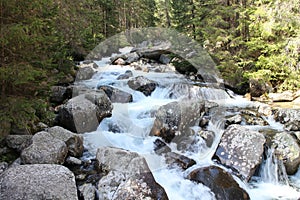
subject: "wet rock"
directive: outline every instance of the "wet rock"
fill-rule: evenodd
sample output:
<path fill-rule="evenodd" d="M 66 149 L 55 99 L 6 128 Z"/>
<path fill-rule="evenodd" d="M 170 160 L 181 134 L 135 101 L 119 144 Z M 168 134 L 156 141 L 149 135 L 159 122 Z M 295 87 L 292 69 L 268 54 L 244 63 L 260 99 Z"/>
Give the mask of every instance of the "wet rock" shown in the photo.
<path fill-rule="evenodd" d="M 189 174 L 188 178 L 193 181 L 203 184 L 211 189 L 211 190 L 215 195 L 216 199 L 221 200 L 231 200 L 235 199 L 244 200 L 249 200 L 250 198 L 247 192 L 239 186 L 239 185 L 233 178 L 229 173 L 220 168 L 216 166 L 211 166 L 202 168 L 193 171 Z"/>
<path fill-rule="evenodd" d="M 81 157 L 83 153 L 84 148 L 83 145 L 83 139 L 81 135 L 75 134 L 61 127 L 57 126 L 53 127 L 52 127 L 47 130 L 53 137 L 63 141 L 67 145 L 68 149 L 68 153 L 70 156 Z"/>
<path fill-rule="evenodd" d="M 207 131 L 201 130 L 196 133 L 204 140 L 207 147 L 211 147 L 215 139 L 215 133 L 212 131 Z"/>
<path fill-rule="evenodd" d="M 136 90 L 141 92 L 146 96 L 150 96 L 152 92 L 156 89 L 157 83 L 142 76 L 138 76 L 128 81 L 128 85 L 131 89 Z"/>
<path fill-rule="evenodd" d="M 199 126 L 202 128 L 206 128 L 207 127 L 209 123 L 211 118 L 208 116 L 204 116 L 200 119 L 199 124 Z"/>
<path fill-rule="evenodd" d="M 58 165 L 54 165 L 44 164 L 42 165 L 34 164 L 32 165 L 20 165 L 11 167 L 1 174 L 0 179 L 0 199 L 11 200 L 22 200 L 27 199 L 34 200 L 49 199 L 78 200 L 76 187 L 75 178 L 72 172 L 65 167 Z"/>
<path fill-rule="evenodd" d="M 191 131 L 190 126 L 195 126 L 197 122 L 202 116 L 204 112 L 204 103 L 197 101 L 190 101 L 186 101 L 178 102 L 172 102 L 161 107 L 157 111 L 155 116 L 155 120 L 152 128 L 150 132 L 150 135 L 158 136 L 164 139 L 168 143 L 173 142 L 177 142 L 179 149 L 181 141 L 190 136 L 192 132 Z"/>
<path fill-rule="evenodd" d="M 300 109 L 291 109 L 279 108 L 281 109 L 274 110 L 274 118 L 275 120 L 280 122 L 280 123 L 284 124 L 286 130 L 291 131 L 299 131 L 300 129 Z"/>
<path fill-rule="evenodd" d="M 102 120 L 106 117 L 111 116 L 112 112 L 112 106 L 110 101 L 106 94 L 102 91 L 98 91 L 94 93 L 89 93 L 75 97 L 71 99 L 59 110 L 58 119 L 58 125 L 59 125 L 73 132 L 81 133 L 95 131 Z"/>
<path fill-rule="evenodd" d="M 286 172 L 290 175 L 292 175 L 296 173 L 299 167 L 300 163 L 300 148 L 299 143 L 298 143 L 296 138 L 291 134 L 287 132 L 280 132 L 282 133 L 277 133 L 274 137 L 272 143 L 275 148 L 278 159 L 283 160 L 284 166 L 285 164 Z"/>
<path fill-rule="evenodd" d="M 130 199 L 135 199 L 139 200 L 148 199 L 158 199 L 167 200 L 168 198 L 166 193 L 162 187 L 156 182 L 149 168 L 145 159 L 136 153 L 127 151 L 122 149 L 115 148 L 109 147 L 103 147 L 98 149 L 96 157 L 99 170 L 107 172 L 107 175 L 102 178 L 99 182 L 98 186 L 99 198 L 105 200 L 111 199 L 115 200 Z"/>
<path fill-rule="evenodd" d="M 40 132 L 35 134 L 32 138 L 32 144 L 26 148 L 22 151 L 20 157 L 23 164 L 63 164 L 67 155 L 68 151 L 68 149 L 66 145 L 63 141 L 53 137 L 50 133 L 46 132 Z"/>
<path fill-rule="evenodd" d="M 258 112 L 252 110 L 248 110 L 244 109 L 246 110 L 242 110 L 240 111 L 242 118 L 242 123 L 246 124 L 247 125 L 252 125 L 267 126 L 268 124 L 268 123 L 265 119 L 264 120 Z"/>
<path fill-rule="evenodd" d="M 196 164 L 195 160 L 189 158 L 183 155 L 181 155 L 177 153 L 173 152 L 168 152 L 166 155 L 166 164 L 167 162 L 170 166 L 171 165 L 175 164 L 179 166 L 184 170 L 185 170 L 192 166 Z"/>
<path fill-rule="evenodd" d="M 171 150 L 171 149 L 166 143 L 159 139 L 156 139 L 154 142 L 154 149 L 155 153 L 159 155 L 164 154 L 172 151 Z"/>
<path fill-rule="evenodd" d="M 117 79 L 117 80 L 121 80 L 128 79 L 134 76 L 133 75 L 133 74 L 131 70 L 127 70 L 126 72 L 125 70 L 125 73 L 118 76 Z"/>
<path fill-rule="evenodd" d="M 237 171 L 241 177 L 247 181 L 250 179 L 261 162 L 264 149 L 264 145 L 266 141 L 264 137 L 260 132 L 252 131 L 242 126 L 238 125 L 230 125 L 224 132 L 219 145 L 215 154 L 216 158 L 224 165 L 229 167 Z"/>
<path fill-rule="evenodd" d="M 100 89 L 104 91 L 109 98 L 112 103 L 128 103 L 133 101 L 133 98 L 131 94 L 118 89 L 110 86 L 101 86 L 97 88 Z"/>
<path fill-rule="evenodd" d="M 290 102 L 294 100 L 294 94 L 292 92 L 288 91 L 285 91 L 281 93 L 269 93 L 268 96 L 271 101 L 276 102 Z"/>
<path fill-rule="evenodd" d="M 226 123 L 225 121 L 226 126 L 228 126 L 232 124 L 240 124 L 242 121 L 242 116 L 238 114 L 233 116 L 232 116 L 226 119 Z"/>
<path fill-rule="evenodd" d="M 79 186 L 78 189 L 80 193 L 80 197 L 84 200 L 95 200 L 96 196 L 96 188 L 91 184 L 86 184 Z"/>
<path fill-rule="evenodd" d="M 6 143 L 8 147 L 13 149 L 17 151 L 17 152 L 21 152 L 24 149 L 28 147 L 31 143 L 32 135 L 8 135 L 6 138 Z"/>
<path fill-rule="evenodd" d="M 76 78 L 77 81 L 83 80 L 87 80 L 92 78 L 92 76 L 96 73 L 93 68 L 94 67 L 88 66 L 86 67 L 80 67 L 77 73 Z"/>
<path fill-rule="evenodd" d="M 69 93 L 68 92 L 67 87 L 61 86 L 52 86 L 51 89 L 50 98 L 50 102 L 53 103 L 59 104 L 63 103 L 63 101 L 69 98 L 71 98 L 71 94 Z"/>

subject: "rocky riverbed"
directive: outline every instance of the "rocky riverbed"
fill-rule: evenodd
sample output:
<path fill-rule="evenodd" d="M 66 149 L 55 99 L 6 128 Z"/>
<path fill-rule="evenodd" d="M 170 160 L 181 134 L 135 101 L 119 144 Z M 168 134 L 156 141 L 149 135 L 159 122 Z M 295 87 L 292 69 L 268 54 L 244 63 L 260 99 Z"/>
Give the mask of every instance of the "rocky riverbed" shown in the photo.
<path fill-rule="evenodd" d="M 263 175 L 264 171 L 272 169 L 271 174 L 276 174 L 276 184 L 289 188 L 289 194 L 280 193 L 276 196 L 269 196 L 265 198 L 282 199 L 295 199 L 300 198 L 300 185 L 294 180 L 300 164 L 300 110 L 291 108 L 276 108 L 264 103 L 252 102 L 234 94 L 223 87 L 215 87 L 215 82 L 206 82 L 193 70 L 181 75 L 171 62 L 169 45 L 163 47 L 147 49 L 134 49 L 114 56 L 104 64 L 96 61 L 82 64 L 79 70 L 76 83 L 69 87 L 57 86 L 52 87 L 51 101 L 56 104 L 56 127 L 45 127 L 33 135 L 10 135 L 5 139 L 6 144 L 4 148 L 14 150 L 20 158 L 11 163 L 0 163 L 0 198 L 9 200 L 24 199 L 83 199 L 88 200 L 107 199 L 162 199 L 256 199 L 260 183 L 275 183 Z M 272 158 L 271 167 L 265 164 Z"/>

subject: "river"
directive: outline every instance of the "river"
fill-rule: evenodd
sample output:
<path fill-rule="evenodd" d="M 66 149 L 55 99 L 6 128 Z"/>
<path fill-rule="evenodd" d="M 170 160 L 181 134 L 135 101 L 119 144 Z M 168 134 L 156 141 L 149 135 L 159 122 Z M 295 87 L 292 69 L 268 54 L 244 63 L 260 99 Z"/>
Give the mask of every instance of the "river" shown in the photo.
<path fill-rule="evenodd" d="M 208 87 L 201 87 L 194 84 L 184 76 L 171 70 L 165 73 L 157 72 L 144 72 L 140 70 L 135 70 L 132 66 L 126 65 L 127 66 L 111 65 L 107 64 L 110 58 L 105 58 L 99 61 L 94 61 L 98 64 L 97 72 L 92 79 L 81 82 L 80 83 L 92 88 L 96 88 L 101 85 L 109 85 L 129 93 L 133 95 L 133 102 L 129 103 L 114 103 L 112 117 L 103 119 L 96 131 L 84 134 L 84 141 L 89 153 L 85 157 L 94 156 L 98 147 L 103 146 L 110 146 L 122 148 L 131 151 L 136 152 L 145 157 L 150 168 L 156 180 L 166 191 L 170 200 L 203 200 L 216 199 L 210 189 L 203 185 L 195 183 L 185 178 L 193 169 L 205 166 L 216 165 L 212 158 L 224 130 L 220 122 L 226 114 L 224 110 L 214 114 L 209 124 L 207 129 L 214 131 L 216 135 L 215 140 L 211 148 L 207 148 L 200 139 L 197 148 L 192 151 L 178 150 L 175 143 L 170 144 L 172 151 L 177 152 L 195 160 L 197 164 L 190 168 L 184 171 L 176 167 L 170 168 L 165 163 L 164 157 L 155 154 L 153 148 L 153 144 L 157 137 L 148 135 L 152 126 L 155 118 L 153 114 L 159 107 L 168 103 L 181 100 L 187 97 L 203 99 L 214 101 L 226 108 L 233 107 L 245 108 L 252 107 L 254 103 L 234 94 L 230 91 Z M 278 177 L 277 172 L 281 166 L 272 155 L 271 149 L 266 159 L 260 167 L 260 172 L 247 183 L 234 176 L 241 187 L 245 189 L 253 200 L 259 200 L 276 199 L 280 200 L 297 199 L 300 197 L 300 171 L 295 175 L 287 177 Z M 142 93 L 131 89 L 127 84 L 127 80 L 118 80 L 117 78 L 120 74 L 124 74 L 128 70 L 132 71 L 134 77 L 139 76 L 143 76 L 158 83 L 158 85 L 151 96 L 146 96 Z M 270 125 L 266 128 L 271 128 L 279 130 L 283 128 L 280 123 L 276 123 L 271 117 L 267 119 Z M 247 128 L 258 130 L 267 127 L 251 126 L 247 126 Z M 126 52 L 125 48 L 122 53 Z M 278 181 L 283 179 L 286 181 Z"/>

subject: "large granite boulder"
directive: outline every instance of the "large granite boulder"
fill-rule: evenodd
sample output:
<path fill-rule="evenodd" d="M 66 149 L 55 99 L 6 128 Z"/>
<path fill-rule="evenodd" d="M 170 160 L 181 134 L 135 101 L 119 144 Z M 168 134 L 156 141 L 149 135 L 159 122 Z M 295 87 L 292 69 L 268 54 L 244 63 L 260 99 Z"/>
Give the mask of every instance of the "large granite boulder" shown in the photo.
<path fill-rule="evenodd" d="M 67 155 L 68 151 L 67 145 L 61 140 L 53 137 L 50 133 L 42 131 L 42 132 L 37 133 L 33 136 L 32 140 L 32 144 L 26 148 L 22 151 L 20 156 L 22 164 L 63 164 Z"/>
<path fill-rule="evenodd" d="M 283 161 L 284 164 L 286 169 L 287 174 L 292 175 L 296 173 L 299 167 L 300 163 L 300 146 L 296 138 L 291 134 L 287 132 L 280 132 L 275 135 L 272 141 L 272 143 L 276 151 L 277 158 Z"/>
<path fill-rule="evenodd" d="M 101 86 L 97 89 L 103 90 L 109 98 L 112 103 L 128 103 L 133 101 L 133 98 L 131 94 L 118 89 L 110 86 Z"/>
<path fill-rule="evenodd" d="M 291 109 L 279 108 L 281 109 L 276 109 L 274 112 L 274 118 L 275 120 L 280 122 L 280 123 L 284 124 L 286 130 L 291 131 L 300 131 L 300 109 Z"/>
<path fill-rule="evenodd" d="M 107 175 L 100 179 L 98 186 L 98 190 L 99 198 L 105 200 L 114 200 L 133 199 L 137 200 L 152 199 L 157 199 L 166 200 L 168 199 L 167 195 L 165 191 L 155 180 L 149 168 L 145 159 L 136 153 L 127 151 L 122 149 L 115 148 L 109 147 L 103 147 L 98 149 L 96 157 L 98 164 L 98 168 L 102 171 L 107 172 Z"/>
<path fill-rule="evenodd" d="M 133 78 L 128 81 L 128 85 L 131 89 L 142 92 L 145 96 L 150 96 L 152 92 L 156 89 L 157 83 L 142 76 L 138 76 Z"/>
<path fill-rule="evenodd" d="M 214 193 L 217 200 L 249 200 L 250 198 L 247 192 L 239 186 L 239 185 L 233 178 L 229 173 L 220 168 L 216 166 L 211 166 L 207 167 L 196 169 L 191 172 L 188 177 L 189 179 L 198 183 L 204 184 L 206 186 L 211 189 L 212 192 Z"/>
<path fill-rule="evenodd" d="M 78 199 L 75 178 L 72 172 L 64 166 L 56 165 L 45 164 L 41 165 L 37 164 L 31 165 L 19 165 L 11 167 L 5 171 L 0 175 L 0 199 L 7 200 L 24 200 L 28 199 L 33 200 L 49 199 L 66 200 L 74 200 Z"/>
<path fill-rule="evenodd" d="M 150 135 L 158 136 L 164 139 L 167 143 L 171 142 L 176 142 L 180 145 L 185 145 L 181 141 L 185 140 L 191 135 L 191 131 L 190 127 L 196 125 L 197 121 L 201 118 L 205 111 L 205 106 L 204 102 L 188 100 L 187 101 L 177 102 L 172 102 L 161 107 L 157 111 L 155 116 L 155 120 L 152 128 L 150 132 Z"/>
<path fill-rule="evenodd" d="M 247 181 L 249 180 L 254 173 L 256 169 L 261 163 L 264 150 L 264 145 L 266 140 L 262 134 L 256 131 L 252 131 L 242 126 L 238 125 L 230 125 L 225 131 L 222 136 L 221 140 L 215 154 L 215 156 L 222 164 L 231 168 L 238 172 L 241 177 Z"/>
<path fill-rule="evenodd" d="M 67 146 L 68 150 L 68 154 L 71 156 L 77 157 L 81 157 L 83 153 L 84 148 L 83 143 L 83 138 L 82 136 L 71 132 L 61 127 L 57 126 L 53 127 L 52 127 L 47 130 L 53 137 L 63 141 Z"/>
<path fill-rule="evenodd" d="M 111 116 L 112 112 L 112 105 L 109 99 L 106 94 L 102 91 L 98 91 L 94 93 L 89 93 L 80 95 L 69 100 L 59 111 L 58 120 L 58 124 L 63 127 L 73 132 L 81 133 L 95 131 L 102 120 L 106 117 Z"/>

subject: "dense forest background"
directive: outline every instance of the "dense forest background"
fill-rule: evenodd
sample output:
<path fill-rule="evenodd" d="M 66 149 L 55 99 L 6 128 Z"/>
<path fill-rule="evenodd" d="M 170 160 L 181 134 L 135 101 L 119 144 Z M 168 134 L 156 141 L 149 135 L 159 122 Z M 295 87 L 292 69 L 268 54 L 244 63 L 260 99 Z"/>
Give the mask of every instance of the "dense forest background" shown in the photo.
<path fill-rule="evenodd" d="M 270 85 L 275 92 L 287 90 L 296 90 L 300 88 L 300 0 L 189 0 L 183 1 L 171 0 L 54 0 L 1 0 L 0 7 L 0 22 L 1 26 L 0 47 L 0 90 L 1 94 L 0 105 L 0 128 L 9 130 L 11 126 L 23 127 L 28 128 L 38 121 L 49 122 L 52 117 L 49 107 L 48 99 L 50 86 L 58 84 L 62 85 L 70 83 L 75 73 L 75 61 L 83 60 L 89 51 L 105 39 L 127 29 L 133 28 L 157 26 L 174 28 L 199 42 L 211 55 L 222 74 L 227 84 L 235 87 L 236 91 L 243 93 L 247 92 L 248 83 L 250 79 L 256 79 Z"/>

